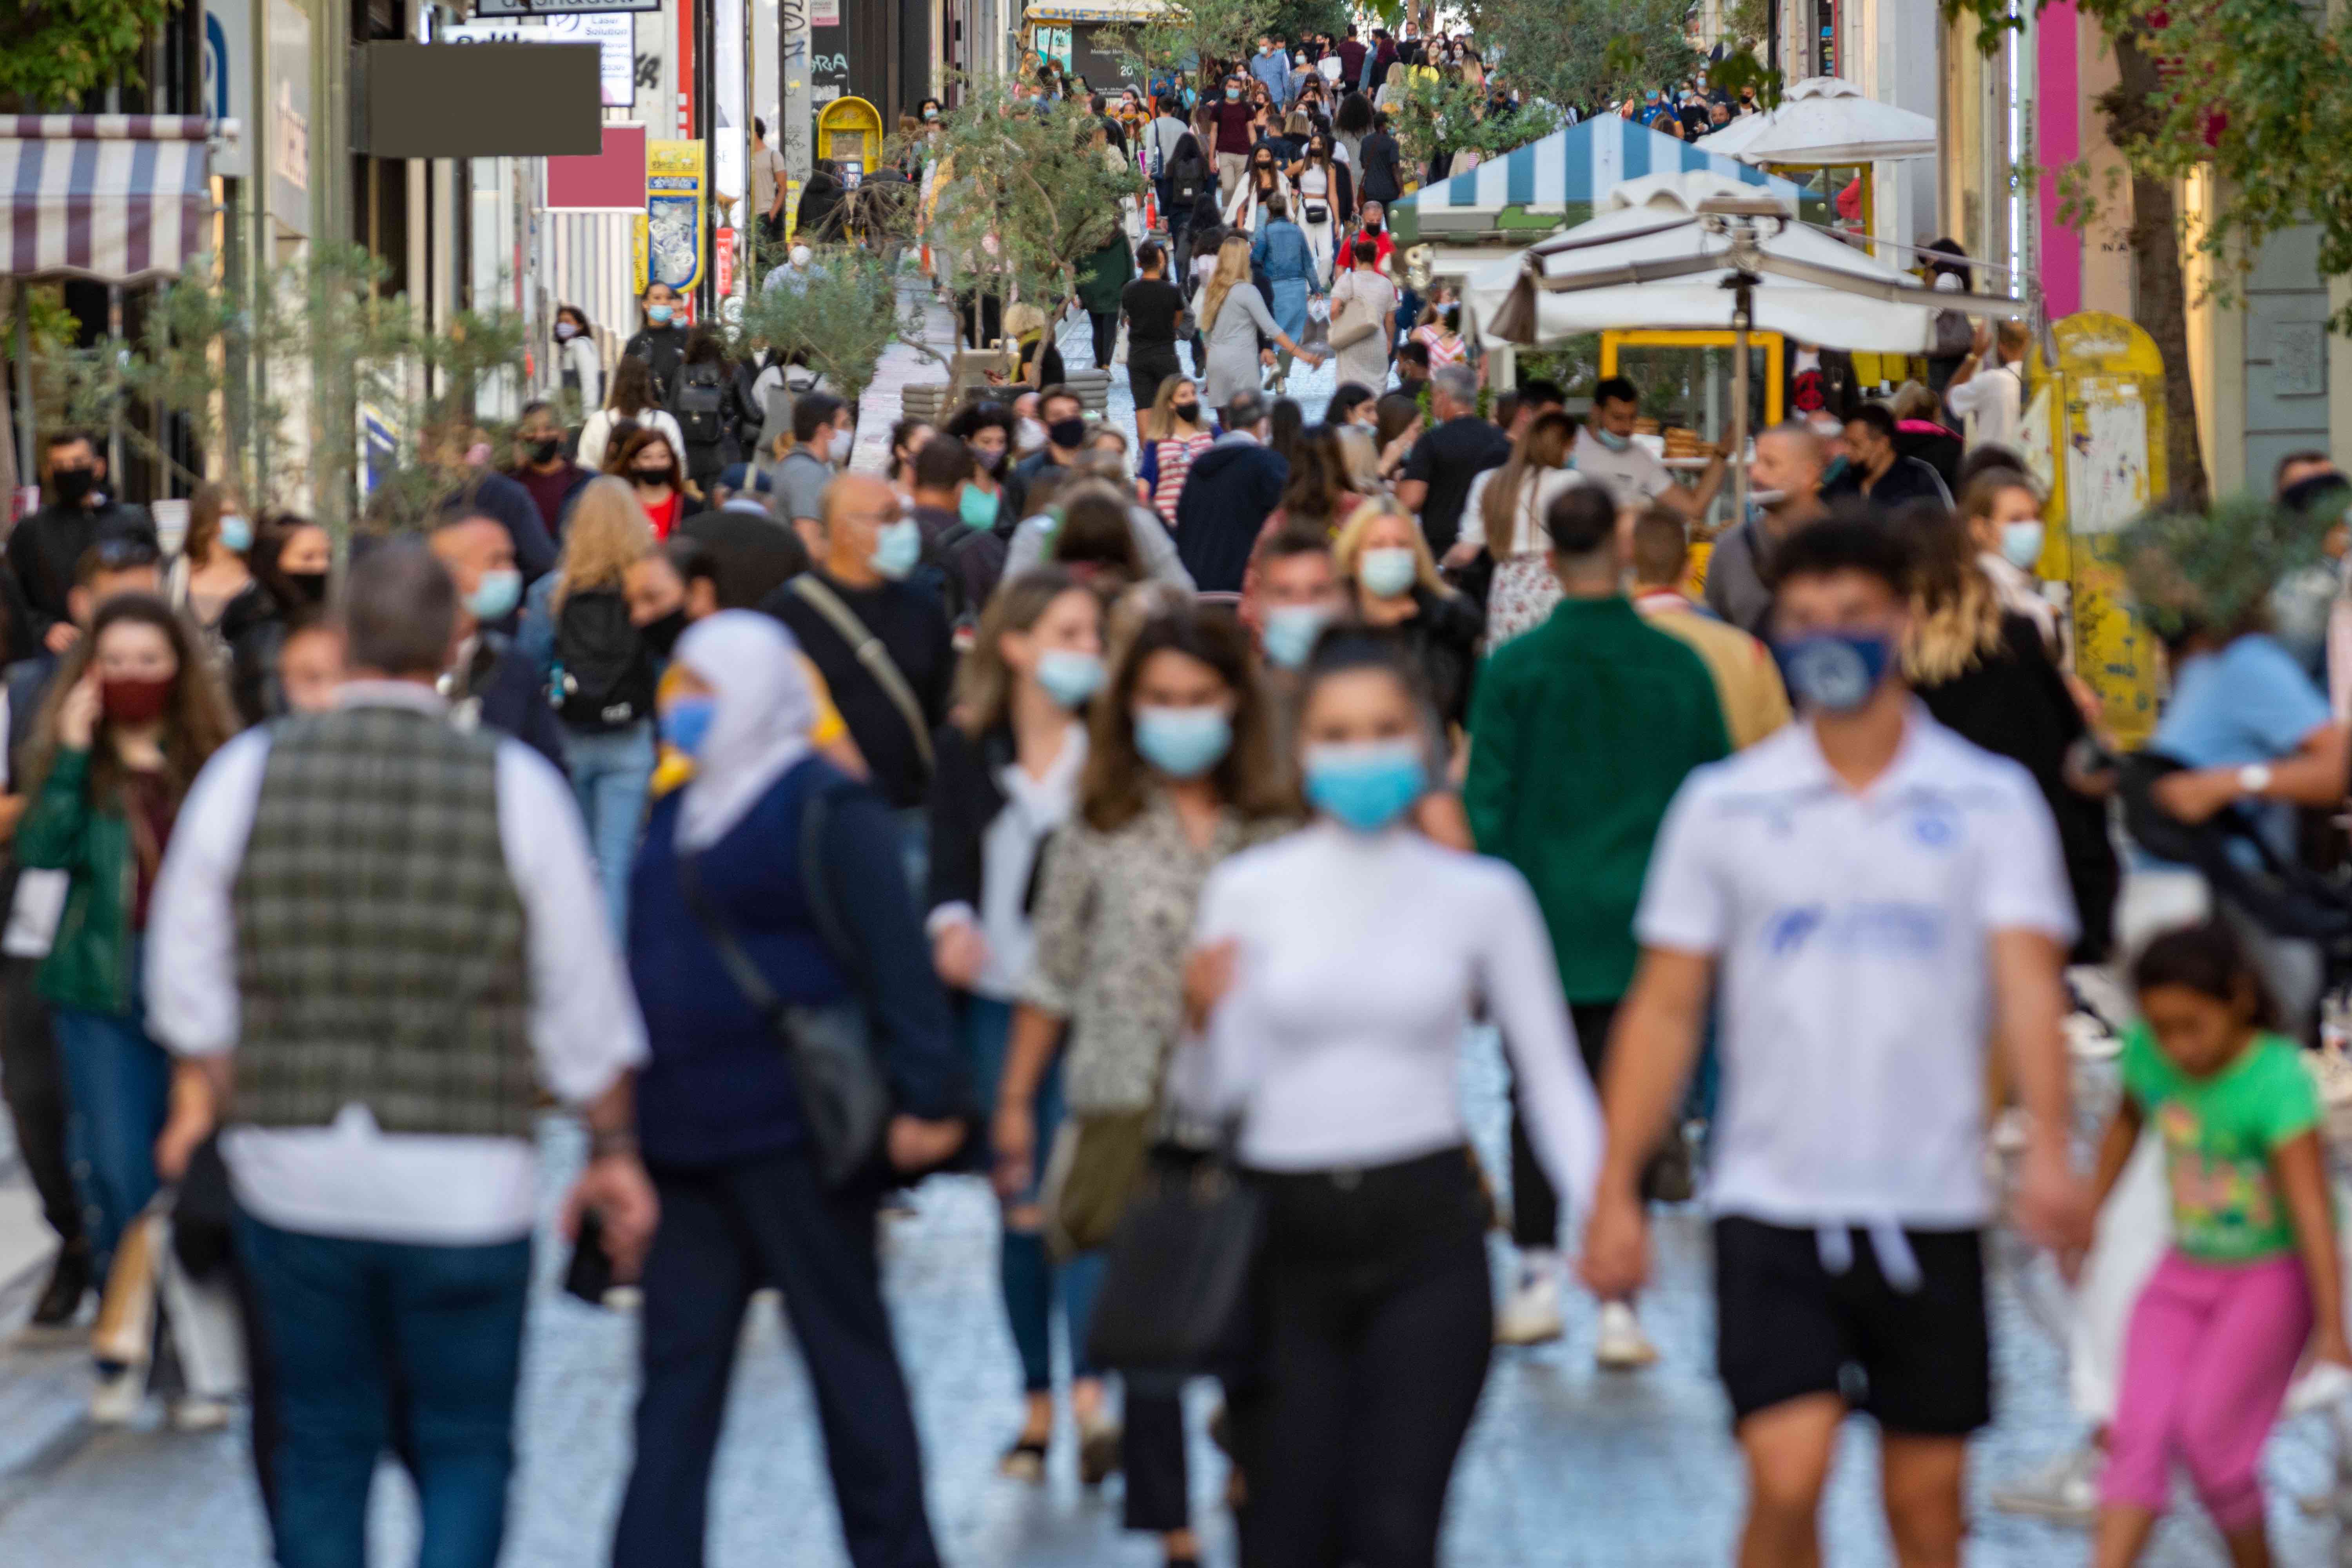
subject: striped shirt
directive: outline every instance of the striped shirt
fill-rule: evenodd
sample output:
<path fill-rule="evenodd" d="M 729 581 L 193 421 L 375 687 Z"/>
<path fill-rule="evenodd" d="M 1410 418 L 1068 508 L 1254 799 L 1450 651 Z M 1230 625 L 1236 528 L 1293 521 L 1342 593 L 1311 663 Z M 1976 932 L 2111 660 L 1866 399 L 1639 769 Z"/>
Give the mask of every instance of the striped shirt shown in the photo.
<path fill-rule="evenodd" d="M 1151 487 L 1151 504 L 1171 529 L 1175 526 L 1178 500 L 1193 459 L 1214 442 L 1214 433 L 1204 430 L 1184 437 L 1171 437 L 1144 443 L 1139 478 Z"/>

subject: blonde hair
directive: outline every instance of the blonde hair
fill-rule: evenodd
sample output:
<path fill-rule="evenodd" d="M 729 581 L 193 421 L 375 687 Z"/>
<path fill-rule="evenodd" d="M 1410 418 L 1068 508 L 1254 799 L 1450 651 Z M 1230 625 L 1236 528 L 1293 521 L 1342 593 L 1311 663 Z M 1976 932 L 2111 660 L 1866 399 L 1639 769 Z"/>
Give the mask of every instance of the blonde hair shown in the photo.
<path fill-rule="evenodd" d="M 1511 556 L 1523 495 L 1535 495 L 1541 471 L 1565 468 L 1577 428 L 1573 420 L 1561 410 L 1548 409 L 1535 418 L 1518 439 L 1507 464 L 1489 479 L 1482 496 L 1481 519 L 1489 554 L 1498 563 Z"/>
<path fill-rule="evenodd" d="M 1184 385 L 1196 385 L 1192 378 L 1178 374 L 1163 377 L 1150 407 L 1139 418 L 1139 434 L 1143 439 L 1155 441 L 1171 438 L 1172 429 L 1173 407 L 1177 392 Z"/>
<path fill-rule="evenodd" d="M 1359 560 L 1365 548 L 1365 539 L 1374 523 L 1386 517 L 1403 521 L 1416 562 L 1416 584 L 1440 596 L 1450 593 L 1440 577 L 1423 529 L 1412 514 L 1391 497 L 1381 496 L 1364 500 L 1348 518 L 1333 542 L 1334 563 L 1339 577 L 1353 584 Z"/>
<path fill-rule="evenodd" d="M 566 524 L 564 546 L 551 594 L 551 608 L 560 609 L 568 593 L 620 586 L 627 568 L 653 553 L 656 541 L 648 517 L 628 482 L 612 475 L 591 479 L 574 501 Z"/>
<path fill-rule="evenodd" d="M 1204 335 L 1213 329 L 1229 292 L 1236 286 L 1250 283 L 1251 239 L 1246 235 L 1229 235 L 1220 246 L 1214 272 L 1203 290 L 1200 326 Z"/>
<path fill-rule="evenodd" d="M 972 646 L 959 668 L 952 721 L 975 742 L 1008 721 L 1016 679 L 1003 658 L 1001 641 L 1007 633 L 1029 633 L 1063 595 L 1090 591 L 1066 569 L 1050 565 L 1032 569 L 1005 582 L 995 593 L 981 618 Z"/>

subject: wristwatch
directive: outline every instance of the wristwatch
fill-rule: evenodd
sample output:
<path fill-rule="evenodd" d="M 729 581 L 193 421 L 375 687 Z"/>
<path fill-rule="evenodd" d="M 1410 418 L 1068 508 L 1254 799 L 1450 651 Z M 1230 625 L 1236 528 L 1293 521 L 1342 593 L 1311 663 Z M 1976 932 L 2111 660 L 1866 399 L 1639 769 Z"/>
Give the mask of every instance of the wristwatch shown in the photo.
<path fill-rule="evenodd" d="M 2257 797 L 2264 794 L 2272 783 L 2273 772 L 2269 765 L 2260 763 L 2245 764 L 2239 769 L 2237 774 L 2238 790 L 2242 796 Z"/>

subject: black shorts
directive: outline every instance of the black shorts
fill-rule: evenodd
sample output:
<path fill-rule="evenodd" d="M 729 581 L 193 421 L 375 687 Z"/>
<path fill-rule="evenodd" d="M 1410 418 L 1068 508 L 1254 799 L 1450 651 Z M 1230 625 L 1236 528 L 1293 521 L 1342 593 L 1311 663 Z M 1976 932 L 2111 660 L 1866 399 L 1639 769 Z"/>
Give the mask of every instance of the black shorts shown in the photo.
<path fill-rule="evenodd" d="M 1901 1293 L 1887 1283 L 1867 1234 L 1852 1231 L 1853 1260 L 1843 1274 L 1832 1275 L 1822 1263 L 1817 1232 L 1727 1216 L 1715 1222 L 1717 1366 L 1738 1420 L 1793 1399 L 1823 1393 L 1838 1394 L 1891 1432 L 1921 1436 L 1962 1436 L 1990 1423 L 1989 1336 L 1981 1239 L 1979 1231 L 1905 1231 L 1923 1279 L 1916 1291 Z"/>

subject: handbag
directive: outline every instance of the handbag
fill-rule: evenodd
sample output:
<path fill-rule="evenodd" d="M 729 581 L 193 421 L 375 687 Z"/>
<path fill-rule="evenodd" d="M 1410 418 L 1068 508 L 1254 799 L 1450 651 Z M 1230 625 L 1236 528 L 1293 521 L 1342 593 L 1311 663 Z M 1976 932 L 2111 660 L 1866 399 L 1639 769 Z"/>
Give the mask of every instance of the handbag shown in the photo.
<path fill-rule="evenodd" d="M 696 857 L 679 856 L 679 883 L 688 909 L 710 942 L 730 978 L 783 1047 L 813 1143 L 821 1179 L 829 1189 L 846 1185 L 878 1162 L 891 1113 L 890 1090 L 874 1047 L 859 950 L 841 927 L 821 853 L 831 794 L 854 785 L 836 784 L 810 796 L 803 807 L 799 846 L 804 899 L 824 945 L 852 979 L 850 996 L 821 1007 L 789 1004 L 777 994 L 699 886 Z"/>
<path fill-rule="evenodd" d="M 1352 347 L 1378 331 L 1378 321 L 1372 318 L 1368 306 L 1351 292 L 1343 298 L 1334 295 L 1328 331 L 1328 346 L 1336 351 Z"/>
<path fill-rule="evenodd" d="M 1321 225 L 1327 222 L 1329 216 L 1329 210 L 1327 205 L 1320 203 L 1311 203 L 1305 205 L 1305 216 L 1307 223 L 1315 225 Z"/>
<path fill-rule="evenodd" d="M 1263 1228 L 1263 1200 L 1256 1189 L 1234 1169 L 1228 1145 L 1211 1154 L 1167 1148 L 1154 1150 L 1139 1189 L 1119 1224 L 1104 1275 L 1087 1341 L 1087 1354 L 1096 1366 L 1129 1372 L 1186 1373 L 1209 1370 L 1226 1360 L 1223 1352 L 1243 1323 Z"/>
<path fill-rule="evenodd" d="M 1056 1133 L 1041 1182 L 1041 1206 L 1046 1217 L 1047 1248 L 1058 1262 L 1102 1247 L 1112 1239 L 1142 1177 L 1148 1155 L 1153 1110 L 1067 1115 Z"/>

